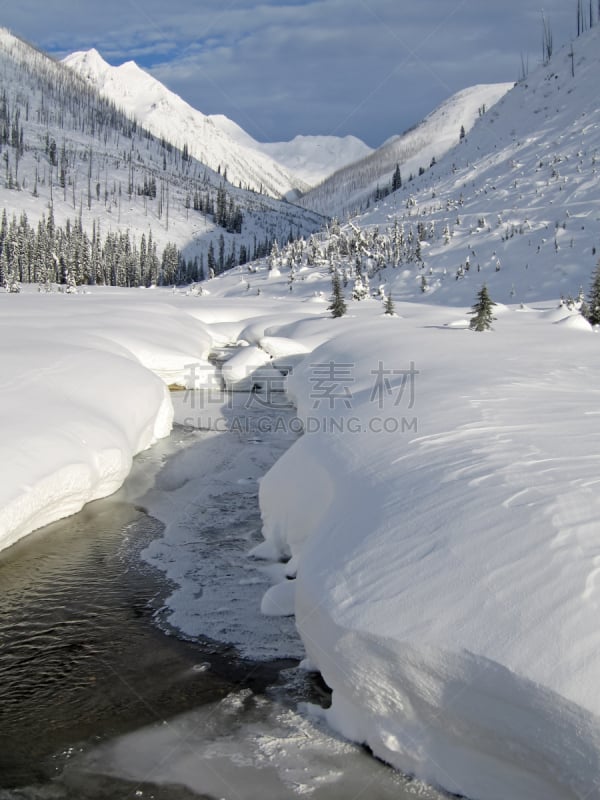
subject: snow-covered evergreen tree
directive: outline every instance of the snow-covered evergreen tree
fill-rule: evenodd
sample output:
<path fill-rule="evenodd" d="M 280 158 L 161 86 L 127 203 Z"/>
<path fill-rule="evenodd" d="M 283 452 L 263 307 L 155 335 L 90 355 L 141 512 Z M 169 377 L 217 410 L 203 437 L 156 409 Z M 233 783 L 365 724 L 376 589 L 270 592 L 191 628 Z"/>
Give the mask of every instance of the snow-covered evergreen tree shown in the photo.
<path fill-rule="evenodd" d="M 352 300 L 359 301 L 364 300 L 368 295 L 368 284 L 365 278 L 360 274 L 358 274 L 354 281 L 352 296 Z"/>
<path fill-rule="evenodd" d="M 332 292 L 330 305 L 327 307 L 331 312 L 332 317 L 337 318 L 345 315 L 347 310 L 339 274 L 335 269 L 332 274 Z"/>
<path fill-rule="evenodd" d="M 390 290 L 386 297 L 384 305 L 384 314 L 390 316 L 395 316 L 395 308 L 392 297 L 391 290 Z"/>
<path fill-rule="evenodd" d="M 486 285 L 484 284 L 478 293 L 477 297 L 477 301 L 473 307 L 471 312 L 473 317 L 470 322 L 470 329 L 477 331 L 484 331 L 492 329 L 492 322 L 496 319 L 493 315 L 493 306 L 496 305 L 490 298 Z"/>

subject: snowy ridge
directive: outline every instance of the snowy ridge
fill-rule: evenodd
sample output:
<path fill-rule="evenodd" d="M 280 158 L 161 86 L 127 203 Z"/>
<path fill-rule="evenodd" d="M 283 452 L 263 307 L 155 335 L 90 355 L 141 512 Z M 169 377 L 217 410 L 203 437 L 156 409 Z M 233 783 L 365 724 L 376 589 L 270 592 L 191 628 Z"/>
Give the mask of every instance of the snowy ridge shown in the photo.
<path fill-rule="evenodd" d="M 301 177 L 309 186 L 315 186 L 320 183 L 334 172 L 363 158 L 374 150 L 356 137 L 352 136 L 339 137 L 333 136 L 307 136 L 299 135 L 289 142 L 267 143 L 260 145 L 260 149 Z"/>
<path fill-rule="evenodd" d="M 294 176 L 266 155 L 233 138 L 210 117 L 195 109 L 130 60 L 116 68 L 109 65 L 96 50 L 71 53 L 62 62 L 81 75 L 102 94 L 110 99 L 147 129 L 182 149 L 187 146 L 191 155 L 214 170 L 226 175 L 230 183 L 258 191 L 264 191 L 275 197 L 283 197 L 294 191 L 306 188 L 302 181 Z"/>
<path fill-rule="evenodd" d="M 305 195 L 300 202 L 306 207 L 327 215 L 342 218 L 363 210 L 378 187 L 383 188 L 390 185 L 396 165 L 400 166 L 402 179 L 406 182 L 411 175 L 416 175 L 420 168 L 429 168 L 432 158 L 439 159 L 459 142 L 461 126 L 468 132 L 485 110 L 492 108 L 514 84 L 506 83 L 474 86 L 456 93 L 428 115 L 419 125 L 403 134 L 389 140 L 373 153 L 336 173 Z"/>
<path fill-rule="evenodd" d="M 262 143 L 255 140 L 237 124 L 224 115 L 210 115 L 209 117 L 216 125 L 239 143 L 267 154 L 309 186 L 315 186 L 337 170 L 364 157 L 373 152 L 371 148 L 355 136 L 299 135 L 289 142 Z"/>

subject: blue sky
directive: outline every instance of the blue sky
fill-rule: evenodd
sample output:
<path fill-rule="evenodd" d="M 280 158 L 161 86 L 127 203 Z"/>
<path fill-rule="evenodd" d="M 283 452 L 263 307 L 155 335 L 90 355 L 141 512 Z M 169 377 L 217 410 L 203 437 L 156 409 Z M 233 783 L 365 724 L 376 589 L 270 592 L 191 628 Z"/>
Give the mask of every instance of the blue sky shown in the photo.
<path fill-rule="evenodd" d="M 227 114 L 260 141 L 288 140 L 297 134 L 355 134 L 374 147 L 416 123 L 451 94 L 472 84 L 517 80 L 523 55 L 533 70 L 541 61 L 541 4 L 535 0 L 417 0 L 215 0 L 104 0 L 92 3 L 87 0 L 0 0 L 1 24 L 57 57 L 95 46 L 112 65 L 133 59 L 202 112 Z M 545 0 L 543 7 L 553 29 L 555 48 L 569 40 L 576 28 L 576 0 Z"/>

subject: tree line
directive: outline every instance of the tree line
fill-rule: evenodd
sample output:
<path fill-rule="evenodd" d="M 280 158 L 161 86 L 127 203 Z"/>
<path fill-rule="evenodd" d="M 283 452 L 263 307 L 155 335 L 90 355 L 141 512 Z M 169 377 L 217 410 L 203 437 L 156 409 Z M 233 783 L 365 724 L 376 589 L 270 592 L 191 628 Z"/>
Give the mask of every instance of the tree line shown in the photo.
<path fill-rule="evenodd" d="M 72 288 L 82 285 L 100 285 L 124 287 L 159 286 L 193 283 L 209 278 L 250 260 L 265 257 L 272 249 L 274 240 L 267 237 L 263 240 L 254 239 L 253 246 L 242 244 L 238 248 L 233 238 L 228 245 L 221 233 L 216 242 L 210 241 L 205 259 L 203 252 L 189 259 L 172 243 L 167 243 L 160 254 L 151 232 L 136 237 L 128 230 L 110 231 L 103 236 L 99 222 L 94 222 L 91 236 L 84 230 L 80 215 L 73 222 L 68 218 L 64 226 L 56 225 L 51 208 L 47 216 L 43 215 L 35 226 L 31 224 L 24 211 L 18 219 L 14 213 L 10 219 L 4 208 L 0 220 L 0 286 L 11 292 L 18 292 L 21 284 L 37 283 L 41 286 L 61 285 Z"/>

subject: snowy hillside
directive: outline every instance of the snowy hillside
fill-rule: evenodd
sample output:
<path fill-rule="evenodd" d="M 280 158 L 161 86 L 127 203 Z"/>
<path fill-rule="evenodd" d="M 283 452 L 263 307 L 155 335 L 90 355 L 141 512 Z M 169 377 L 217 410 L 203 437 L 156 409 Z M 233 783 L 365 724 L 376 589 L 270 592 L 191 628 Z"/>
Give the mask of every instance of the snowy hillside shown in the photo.
<path fill-rule="evenodd" d="M 232 186 L 221 176 L 164 140 L 159 140 L 126 116 L 75 73 L 5 31 L 0 31 L 0 132 L 4 163 L 0 191 L 0 283 L 5 284 L 10 274 L 12 282 L 66 282 L 69 274 L 77 284 L 92 281 L 133 285 L 196 280 L 214 271 L 248 260 L 259 251 L 268 252 L 274 239 L 284 243 L 292 236 L 306 235 L 320 227 L 322 219 L 289 203 Z"/>
<path fill-rule="evenodd" d="M 486 282 L 493 300 L 503 303 L 529 302 L 556 297 L 577 298 L 581 288 L 585 294 L 600 253 L 598 230 L 598 163 L 600 159 L 600 115 L 593 88 L 600 79 L 600 63 L 596 55 L 599 33 L 596 27 L 574 42 L 574 78 L 568 47 L 558 52 L 547 67 L 540 66 L 489 109 L 460 143 L 413 181 L 404 180 L 401 189 L 371 204 L 371 209 L 345 226 L 331 225 L 328 233 L 314 237 L 301 253 L 298 245 L 280 254 L 282 263 L 294 263 L 293 276 L 282 271 L 281 283 L 292 283 L 292 291 L 300 290 L 301 283 L 309 279 L 314 290 L 330 296 L 330 264 L 338 268 L 349 299 L 358 280 L 359 290 L 392 292 L 394 298 L 449 305 L 471 305 L 482 283 Z M 274 293 L 283 290 L 271 276 L 266 290 Z"/>
<path fill-rule="evenodd" d="M 72 53 L 62 61 L 79 74 L 100 92 L 156 136 L 165 139 L 181 149 L 187 146 L 191 155 L 214 170 L 226 176 L 230 183 L 257 191 L 263 191 L 275 197 L 283 197 L 297 190 L 306 188 L 304 183 L 286 170 L 267 155 L 241 141 L 239 137 L 231 137 L 223 125 L 193 108 L 181 98 L 131 61 L 116 67 L 109 65 L 96 50 Z"/>
<path fill-rule="evenodd" d="M 401 177 L 404 182 L 421 170 L 428 167 L 433 159 L 438 160 L 458 143 L 462 127 L 466 132 L 471 129 L 480 116 L 484 115 L 514 84 L 502 84 L 480 85 L 463 90 L 452 96 L 425 118 L 419 125 L 403 134 L 389 140 L 374 152 L 359 161 L 337 172 L 305 195 L 301 202 L 305 207 L 320 211 L 326 215 L 341 218 L 365 209 L 378 190 L 389 190 L 396 165 L 400 167 Z"/>
<path fill-rule="evenodd" d="M 486 282 L 493 298 L 501 302 L 523 302 L 542 297 L 577 296 L 581 286 L 586 293 L 600 253 L 597 227 L 600 193 L 597 174 L 600 157 L 600 113 L 594 88 L 600 79 L 599 31 L 596 27 L 574 42 L 574 78 L 568 46 L 557 52 L 548 66 L 538 68 L 506 95 L 447 157 L 363 216 L 358 225 L 370 231 L 397 223 L 405 234 L 420 239 L 420 256 L 403 265 L 403 270 L 388 270 L 385 278 L 398 296 L 414 297 L 445 304 L 469 304 L 482 282 Z"/>

